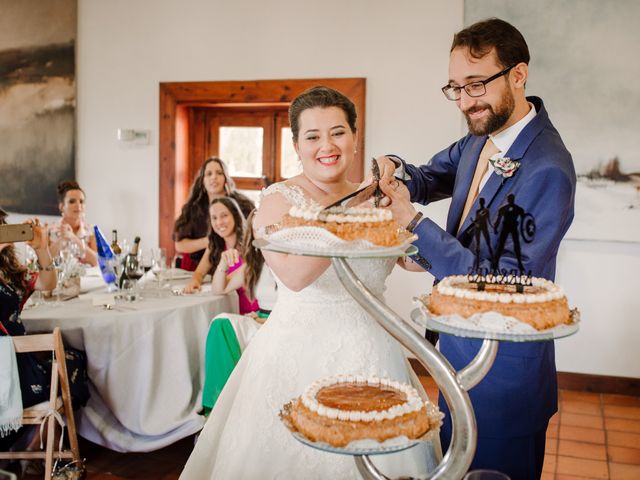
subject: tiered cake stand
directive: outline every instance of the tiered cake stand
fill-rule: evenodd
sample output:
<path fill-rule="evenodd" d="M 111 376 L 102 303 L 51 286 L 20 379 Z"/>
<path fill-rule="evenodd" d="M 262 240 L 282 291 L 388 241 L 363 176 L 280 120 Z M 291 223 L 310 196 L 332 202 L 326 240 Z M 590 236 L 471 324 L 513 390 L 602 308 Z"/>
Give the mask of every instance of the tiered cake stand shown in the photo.
<path fill-rule="evenodd" d="M 446 359 L 410 325 L 373 294 L 354 273 L 346 260 L 352 258 L 394 258 L 415 254 L 418 250 L 412 245 L 405 248 L 380 248 L 369 250 L 357 250 L 310 248 L 281 244 L 261 239 L 254 241 L 255 246 L 265 250 L 299 255 L 331 258 L 332 265 L 345 288 L 362 307 L 390 334 L 416 357 L 434 379 L 450 409 L 453 428 L 450 447 L 440 462 L 425 479 L 460 479 L 465 475 L 475 454 L 477 438 L 477 426 L 468 391 L 480 382 L 492 367 L 498 349 L 499 341 L 518 341 L 549 340 L 577 332 L 577 323 L 572 329 L 549 333 L 542 338 L 511 337 L 507 334 L 493 334 L 488 332 L 451 330 L 430 318 L 419 308 L 411 313 L 413 321 L 428 328 L 456 335 L 482 339 L 483 343 L 474 359 L 462 370 L 456 371 Z M 298 434 L 293 434 L 298 440 L 312 447 L 336 453 L 353 455 L 360 474 L 367 480 L 390 480 L 375 467 L 369 456 L 388 453 L 415 446 L 418 442 L 413 442 L 393 448 L 376 448 L 353 450 L 333 448 L 325 444 L 315 444 Z"/>

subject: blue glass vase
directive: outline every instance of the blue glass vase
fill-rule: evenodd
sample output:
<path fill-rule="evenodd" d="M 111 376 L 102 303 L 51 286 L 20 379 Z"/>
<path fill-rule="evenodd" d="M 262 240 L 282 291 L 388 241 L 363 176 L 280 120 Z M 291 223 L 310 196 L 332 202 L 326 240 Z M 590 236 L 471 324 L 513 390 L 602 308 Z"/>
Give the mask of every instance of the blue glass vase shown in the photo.
<path fill-rule="evenodd" d="M 97 256 L 99 265 L 103 279 L 107 285 L 109 291 L 117 291 L 117 276 L 115 268 L 117 261 L 116 257 L 101 231 L 97 225 L 94 225 L 94 231 L 97 248 Z"/>

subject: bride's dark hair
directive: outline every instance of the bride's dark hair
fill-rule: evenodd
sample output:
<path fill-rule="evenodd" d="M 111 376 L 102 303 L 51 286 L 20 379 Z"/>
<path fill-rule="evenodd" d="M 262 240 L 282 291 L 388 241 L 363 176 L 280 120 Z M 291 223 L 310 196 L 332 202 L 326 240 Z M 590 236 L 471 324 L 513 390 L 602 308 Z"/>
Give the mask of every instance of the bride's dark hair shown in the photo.
<path fill-rule="evenodd" d="M 351 100 L 338 91 L 328 87 L 322 86 L 316 86 L 305 91 L 296 97 L 292 102 L 289 108 L 289 120 L 292 132 L 293 141 L 297 144 L 299 132 L 299 121 L 301 113 L 307 109 L 319 107 L 322 108 L 337 107 L 344 111 L 349 126 L 352 132 L 356 133 L 356 123 L 357 115 L 355 106 Z"/>

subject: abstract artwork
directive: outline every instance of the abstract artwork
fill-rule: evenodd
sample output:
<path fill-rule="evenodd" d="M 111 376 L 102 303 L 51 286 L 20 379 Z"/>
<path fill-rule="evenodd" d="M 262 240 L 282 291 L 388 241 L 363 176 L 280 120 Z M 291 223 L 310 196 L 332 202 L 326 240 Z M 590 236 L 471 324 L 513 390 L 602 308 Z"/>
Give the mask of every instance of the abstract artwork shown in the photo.
<path fill-rule="evenodd" d="M 629 0 L 606 2 L 598 0 L 542 0 L 535 2 L 516 2 L 508 0 L 465 0 L 464 25 L 490 17 L 498 17 L 511 23 L 521 31 L 528 43 L 531 56 L 527 94 L 542 97 L 552 120 L 572 155 L 578 177 L 575 218 L 566 238 L 607 241 L 640 242 L 640 151 L 637 140 L 640 129 L 640 88 L 633 82 L 640 77 L 640 64 L 636 61 L 640 38 L 637 21 L 640 16 L 640 2 Z"/>
<path fill-rule="evenodd" d="M 57 214 L 56 185 L 60 180 L 75 177 L 75 109 L 76 93 L 75 70 L 75 43 L 77 27 L 77 0 L 0 0 L 0 110 L 0 206 L 7 210 L 18 213 Z"/>

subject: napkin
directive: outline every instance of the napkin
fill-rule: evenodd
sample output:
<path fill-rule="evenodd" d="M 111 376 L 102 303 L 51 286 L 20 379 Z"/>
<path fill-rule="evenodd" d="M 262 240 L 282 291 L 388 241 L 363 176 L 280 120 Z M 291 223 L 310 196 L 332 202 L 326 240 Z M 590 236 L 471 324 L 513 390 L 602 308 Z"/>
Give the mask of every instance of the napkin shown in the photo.
<path fill-rule="evenodd" d="M 0 438 L 5 437 L 13 431 L 17 431 L 22 425 L 22 415 L 23 409 L 18 370 L 14 345 L 10 336 L 2 336 L 0 339 Z"/>

